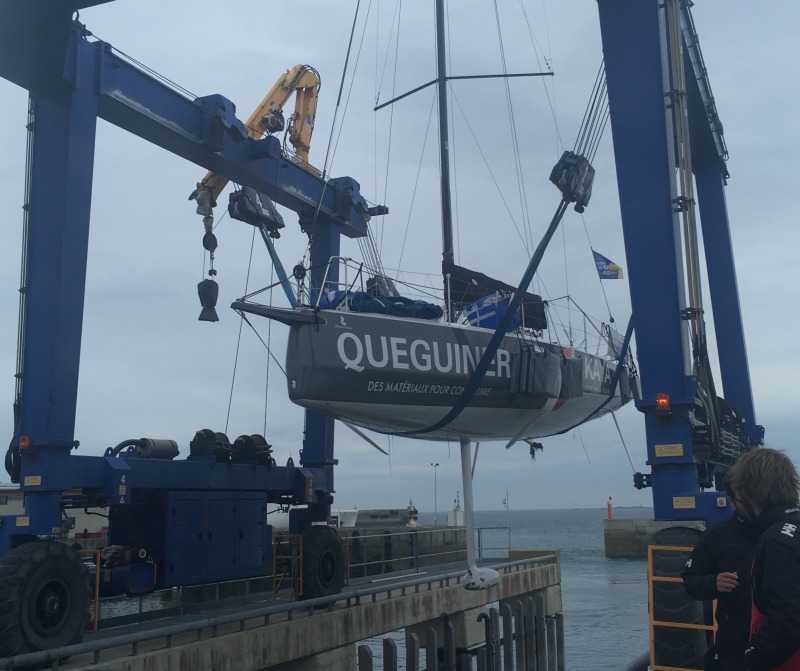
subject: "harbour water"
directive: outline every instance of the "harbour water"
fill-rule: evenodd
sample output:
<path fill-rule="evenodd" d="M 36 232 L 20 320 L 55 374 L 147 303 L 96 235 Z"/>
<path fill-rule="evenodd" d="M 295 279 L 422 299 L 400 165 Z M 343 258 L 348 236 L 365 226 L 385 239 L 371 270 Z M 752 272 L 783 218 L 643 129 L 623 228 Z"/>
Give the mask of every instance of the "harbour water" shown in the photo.
<path fill-rule="evenodd" d="M 618 671 L 647 650 L 649 645 L 647 611 L 646 560 L 609 559 L 605 557 L 603 539 L 603 519 L 608 515 L 605 508 L 599 509 L 479 511 L 475 513 L 476 527 L 510 527 L 512 549 L 559 549 L 561 557 L 566 670 L 589 669 L 593 671 Z M 485 546 L 508 547 L 508 532 L 497 530 L 484 532 L 482 540 Z M 652 518 L 653 508 L 624 508 L 613 511 L 616 518 Z M 433 523 L 433 513 L 420 513 L 420 524 Z"/>

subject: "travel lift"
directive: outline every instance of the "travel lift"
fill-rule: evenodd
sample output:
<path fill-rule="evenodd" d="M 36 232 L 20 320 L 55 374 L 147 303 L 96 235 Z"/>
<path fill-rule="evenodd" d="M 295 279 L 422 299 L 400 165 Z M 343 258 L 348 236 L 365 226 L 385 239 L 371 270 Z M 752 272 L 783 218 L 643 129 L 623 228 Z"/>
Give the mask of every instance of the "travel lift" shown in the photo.
<path fill-rule="evenodd" d="M 645 416 L 648 462 L 653 472 L 634 476 L 635 487 L 652 487 L 655 520 L 705 520 L 708 525 L 730 514 L 724 495 L 719 494 L 726 471 L 743 452 L 763 443 L 764 428 L 756 423 L 725 196 L 727 151 L 690 10 L 691 3 L 680 0 L 598 0 L 611 124 L 642 395 L 635 405 Z M 724 397 L 717 397 L 708 359 L 695 207 L 699 210 Z"/>
<path fill-rule="evenodd" d="M 144 438 L 121 441 L 102 456 L 79 456 L 74 434 L 87 258 L 96 125 L 98 117 L 230 180 L 298 213 L 300 225 L 314 234 L 313 267 L 339 253 L 339 238 L 365 235 L 368 218 L 383 213 L 383 208 L 369 208 L 356 181 L 348 177 L 326 179 L 304 161 L 286 155 L 275 135 L 256 139 L 236 116 L 234 104 L 219 94 L 191 99 L 157 79 L 93 36 L 73 15 L 80 9 L 102 3 L 92 0 L 25 2 L 0 0 L 0 75 L 30 91 L 29 124 L 29 161 L 24 212 L 24 252 L 14 437 L 5 461 L 7 469 L 24 494 L 24 513 L 0 517 L 0 589 L 5 607 L 0 612 L 0 657 L 61 646 L 80 641 L 90 598 L 86 570 L 71 547 L 52 539 L 65 533 L 63 515 L 66 510 L 109 506 L 109 544 L 131 549 L 113 568 L 103 568 L 102 593 L 142 594 L 156 589 L 267 575 L 272 564 L 272 528 L 267 523 L 267 504 L 294 506 L 290 512 L 290 531 L 303 537 L 302 597 L 309 598 L 339 593 L 344 582 L 344 559 L 340 539 L 326 523 L 334 489 L 334 420 L 307 410 L 300 464 L 277 465 L 265 437 L 255 434 L 231 441 L 223 434 L 204 429 L 193 436 L 190 457 L 179 460 L 176 441 Z M 303 67 L 296 87 L 303 88 L 303 116 L 312 116 L 316 101 L 315 72 Z M 310 125 L 296 153 L 307 153 Z M 278 230 L 278 223 L 264 231 L 266 242 Z M 271 105 L 264 116 L 275 116 L 280 103 Z"/>
<path fill-rule="evenodd" d="M 327 180 L 286 157 L 276 137 L 252 139 L 230 101 L 217 94 L 191 100 L 127 61 L 71 18 L 77 10 L 103 2 L 84 0 L 22 3 L 0 0 L 0 75 L 30 91 L 30 158 L 25 207 L 25 272 L 21 294 L 20 355 L 14 437 L 6 463 L 25 495 L 25 514 L 0 517 L 0 581 L 8 606 L 0 614 L 0 629 L 10 632 L 0 644 L 0 656 L 60 646 L 80 640 L 88 601 L 84 573 L 73 550 L 50 539 L 61 532 L 63 509 L 110 506 L 109 543 L 145 549 L 145 557 L 160 558 L 161 573 L 149 561 L 116 566 L 107 587 L 128 593 L 263 575 L 271 560 L 271 529 L 266 523 L 266 503 L 307 506 L 290 512 L 290 531 L 303 534 L 309 564 L 303 568 L 315 596 L 339 591 L 342 580 L 341 546 L 331 529 L 313 524 L 329 517 L 333 488 L 333 419 L 308 411 L 300 466 L 277 466 L 263 436 L 242 436 L 231 444 L 221 433 L 197 432 L 189 458 L 176 461 L 177 444 L 168 440 L 140 439 L 123 441 L 100 457 L 72 455 L 85 283 L 96 121 L 99 117 L 297 212 L 302 229 L 313 230 L 311 286 L 321 285 L 313 270 L 339 254 L 340 235 L 365 236 L 367 219 L 385 210 L 368 208 L 356 181 L 346 177 Z M 655 515 L 658 520 L 717 519 L 726 511 L 710 488 L 737 455 L 762 441 L 764 431 L 755 421 L 724 194 L 726 152 L 688 7 L 668 0 L 665 15 L 658 0 L 598 0 L 629 277 L 643 395 L 637 406 L 645 415 L 650 474 L 636 474 L 639 486 L 652 486 Z M 708 367 L 693 210 L 692 174 L 696 183 L 715 326 L 725 337 L 717 340 L 726 402 L 716 396 Z M 687 249 L 688 301 L 680 245 L 683 236 Z M 259 227 L 266 243 L 279 226 Z M 29 598 L 37 599 L 37 608 L 20 608 Z"/>

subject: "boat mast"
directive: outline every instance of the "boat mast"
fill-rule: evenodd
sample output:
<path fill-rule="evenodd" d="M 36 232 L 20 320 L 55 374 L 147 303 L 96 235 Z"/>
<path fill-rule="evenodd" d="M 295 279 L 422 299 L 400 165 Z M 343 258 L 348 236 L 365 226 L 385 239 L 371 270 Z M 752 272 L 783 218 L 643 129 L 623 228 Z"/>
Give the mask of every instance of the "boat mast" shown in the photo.
<path fill-rule="evenodd" d="M 448 275 L 450 271 L 450 265 L 454 263 L 454 251 L 450 183 L 448 110 L 447 101 L 447 79 L 480 79 L 539 76 L 552 76 L 553 72 L 533 73 L 510 73 L 448 77 L 446 65 L 445 18 L 444 0 L 435 0 L 436 18 L 437 78 L 374 107 L 375 112 L 434 84 L 438 85 L 440 180 L 440 194 L 442 213 L 442 252 L 444 291 L 446 317 L 449 322 L 455 322 L 455 317 L 451 297 Z"/>
<path fill-rule="evenodd" d="M 449 150 L 448 145 L 449 137 L 447 95 L 447 82 L 445 41 L 444 0 L 436 0 L 437 62 L 438 106 L 439 115 L 440 193 L 442 213 L 442 221 L 443 271 L 445 264 L 454 263 L 451 199 L 450 185 Z M 449 282 L 445 272 L 443 273 L 445 305 L 447 321 L 454 322 L 454 317 L 450 295 Z"/>

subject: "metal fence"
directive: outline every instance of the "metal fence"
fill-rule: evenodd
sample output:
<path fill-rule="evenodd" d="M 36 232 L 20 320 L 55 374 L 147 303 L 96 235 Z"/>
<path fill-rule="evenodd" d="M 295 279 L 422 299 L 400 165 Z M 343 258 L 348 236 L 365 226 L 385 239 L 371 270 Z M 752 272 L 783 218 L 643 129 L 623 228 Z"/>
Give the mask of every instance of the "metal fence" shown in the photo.
<path fill-rule="evenodd" d="M 508 559 L 511 548 L 511 526 L 491 526 L 489 527 L 480 527 L 475 529 L 476 539 L 476 552 L 478 563 L 500 559 Z"/>
<path fill-rule="evenodd" d="M 354 530 L 344 537 L 346 553 L 349 558 L 348 579 L 354 581 L 379 575 L 383 576 L 408 572 L 419 572 L 428 567 L 463 563 L 466 559 L 466 539 L 464 527 L 437 527 L 433 528 Z M 508 558 L 507 552 L 504 558 Z"/>

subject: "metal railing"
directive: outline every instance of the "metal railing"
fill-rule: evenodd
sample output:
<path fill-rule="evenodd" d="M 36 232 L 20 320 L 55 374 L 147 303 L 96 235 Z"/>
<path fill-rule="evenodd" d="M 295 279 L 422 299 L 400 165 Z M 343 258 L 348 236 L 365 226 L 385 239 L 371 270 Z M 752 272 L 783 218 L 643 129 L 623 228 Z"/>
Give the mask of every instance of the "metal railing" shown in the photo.
<path fill-rule="evenodd" d="M 502 557 L 508 558 L 511 548 L 511 526 L 491 526 L 489 527 L 481 527 L 475 529 L 476 537 L 476 547 L 477 561 L 481 563 L 488 560 L 495 560 Z"/>
<path fill-rule="evenodd" d="M 410 528 L 403 530 L 376 530 L 368 534 L 362 529 L 357 529 L 351 532 L 344 538 L 346 554 L 349 558 L 347 575 L 349 580 L 356 582 L 377 576 L 398 575 L 420 572 L 432 566 L 443 566 L 460 563 L 466 561 L 466 539 L 464 527 L 437 527 L 435 528 Z M 508 559 L 507 552 L 503 558 Z"/>
<path fill-rule="evenodd" d="M 264 601 L 278 594 L 290 597 L 302 593 L 302 584 L 298 574 L 301 563 L 299 536 L 287 550 L 287 534 L 275 533 L 278 548 L 273 547 L 273 562 L 271 572 L 258 577 L 183 587 L 170 588 L 135 597 L 121 595 L 97 599 L 92 608 L 92 632 L 165 617 L 191 614 L 207 610 L 211 607 L 242 606 Z M 346 565 L 345 584 L 357 584 L 404 575 L 420 574 L 434 567 L 462 565 L 466 558 L 465 531 L 463 527 L 409 528 L 392 528 L 390 533 L 377 527 L 367 533 L 362 529 L 336 529 L 342 538 Z M 496 543 L 491 534 L 478 529 L 477 553 L 479 562 L 508 560 L 509 555 L 502 543 Z M 487 532 L 507 532 L 510 546 L 510 530 L 506 527 L 486 527 Z M 96 551 L 84 551 L 93 556 Z M 95 571 L 93 579 L 99 579 Z"/>

